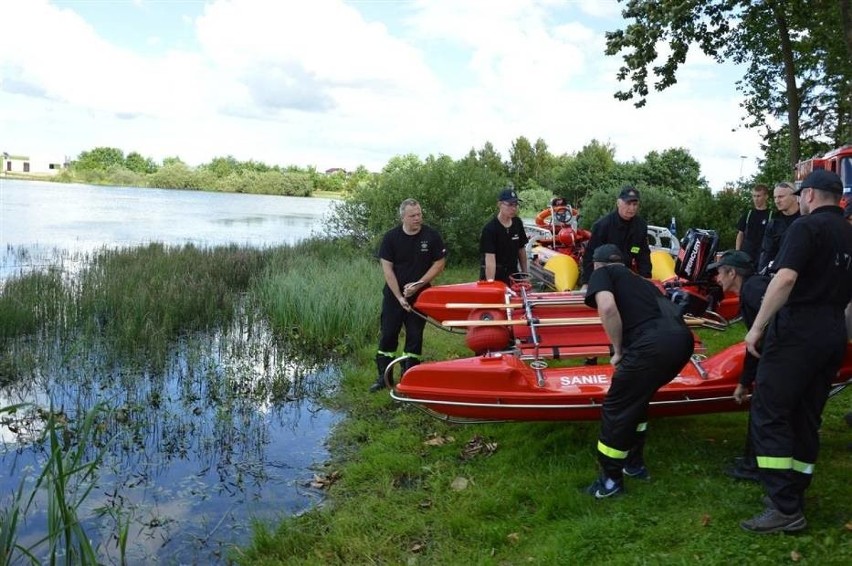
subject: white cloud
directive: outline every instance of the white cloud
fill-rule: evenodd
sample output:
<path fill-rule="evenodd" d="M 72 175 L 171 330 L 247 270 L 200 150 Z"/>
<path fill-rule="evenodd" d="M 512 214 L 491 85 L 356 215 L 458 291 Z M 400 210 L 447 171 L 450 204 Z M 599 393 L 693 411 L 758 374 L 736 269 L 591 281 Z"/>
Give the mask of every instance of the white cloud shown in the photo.
<path fill-rule="evenodd" d="M 703 172 L 716 187 L 738 176 L 742 155 L 757 155 L 757 137 L 752 133 L 731 131 L 740 121 L 731 71 L 696 53 L 678 76 L 678 84 L 664 93 L 652 93 L 644 109 L 613 99 L 619 58 L 603 56 L 604 30 L 619 27 L 617 2 L 587 0 L 578 2 L 515 0 L 495 2 L 434 0 L 368 5 L 331 0 L 272 2 L 257 0 L 215 0 L 193 18 L 175 11 L 173 19 L 193 25 L 195 44 L 169 39 L 166 28 L 145 30 L 143 46 L 119 45 L 72 9 L 60 8 L 44 0 L 12 2 L 3 14 L 21 25 L 5 25 L 0 44 L 0 143 L 19 152 L 56 151 L 73 156 L 100 144 L 159 158 L 176 155 L 196 164 L 224 154 L 279 164 L 381 168 L 393 154 L 445 154 L 458 158 L 489 141 L 505 154 L 519 135 L 544 139 L 554 153 L 571 153 L 595 139 L 615 144 L 620 159 L 641 158 L 649 151 L 684 146 L 702 163 Z M 138 1 L 135 9 L 148 13 L 167 5 Z"/>

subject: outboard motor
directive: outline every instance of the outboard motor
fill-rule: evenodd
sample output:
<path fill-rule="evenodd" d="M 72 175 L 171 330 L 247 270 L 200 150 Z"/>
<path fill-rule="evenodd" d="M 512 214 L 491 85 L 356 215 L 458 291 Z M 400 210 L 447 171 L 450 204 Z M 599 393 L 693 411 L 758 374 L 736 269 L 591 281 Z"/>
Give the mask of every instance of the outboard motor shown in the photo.
<path fill-rule="evenodd" d="M 718 236 L 715 231 L 690 228 L 680 242 L 681 247 L 675 265 L 675 273 L 678 279 L 665 285 L 665 290 L 668 297 L 686 313 L 696 316 L 701 316 L 708 310 L 714 310 L 721 300 L 723 295 L 721 288 L 707 273 L 707 266 L 712 262 L 715 255 L 718 243 Z"/>
<path fill-rule="evenodd" d="M 696 283 L 705 279 L 707 275 L 706 268 L 712 261 L 715 255 L 719 237 L 715 231 L 690 228 L 680 243 L 680 249 L 675 265 L 675 272 L 677 276 L 688 282 Z"/>

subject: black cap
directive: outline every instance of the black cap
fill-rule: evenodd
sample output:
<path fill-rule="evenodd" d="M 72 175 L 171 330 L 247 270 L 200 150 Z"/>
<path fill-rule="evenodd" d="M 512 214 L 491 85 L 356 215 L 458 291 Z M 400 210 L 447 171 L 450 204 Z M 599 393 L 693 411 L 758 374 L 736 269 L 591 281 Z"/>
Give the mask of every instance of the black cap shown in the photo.
<path fill-rule="evenodd" d="M 593 253 L 593 261 L 607 263 L 624 263 L 624 254 L 615 244 L 605 244 L 596 248 Z"/>
<path fill-rule="evenodd" d="M 742 250 L 728 250 L 723 252 L 720 258 L 707 266 L 707 270 L 714 270 L 721 266 L 726 266 L 750 270 L 754 269 L 751 256 Z"/>
<path fill-rule="evenodd" d="M 500 191 L 497 201 L 507 202 L 511 204 L 518 203 L 519 199 L 516 192 L 513 188 L 506 188 Z"/>
<path fill-rule="evenodd" d="M 793 194 L 799 195 L 804 188 L 812 188 L 825 191 L 839 195 L 843 195 L 843 184 L 841 179 L 836 173 L 822 169 L 817 169 L 808 174 Z"/>
<path fill-rule="evenodd" d="M 640 197 L 638 190 L 631 186 L 623 186 L 619 194 L 618 198 L 626 202 L 639 201 Z"/>

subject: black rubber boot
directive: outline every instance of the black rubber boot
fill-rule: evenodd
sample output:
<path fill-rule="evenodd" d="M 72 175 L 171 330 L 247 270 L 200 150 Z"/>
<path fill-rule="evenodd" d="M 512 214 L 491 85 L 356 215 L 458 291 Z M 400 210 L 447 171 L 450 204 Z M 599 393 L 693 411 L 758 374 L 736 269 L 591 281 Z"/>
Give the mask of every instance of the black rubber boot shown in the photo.
<path fill-rule="evenodd" d="M 403 373 L 409 369 L 415 366 L 420 364 L 420 359 L 413 357 L 407 357 L 402 363 Z"/>
<path fill-rule="evenodd" d="M 388 367 L 393 360 L 393 358 L 377 353 L 376 360 L 378 375 L 376 382 L 370 387 L 369 392 L 374 393 L 387 387 L 384 376 Z M 393 379 L 391 375 L 389 377 L 392 386 Z"/>

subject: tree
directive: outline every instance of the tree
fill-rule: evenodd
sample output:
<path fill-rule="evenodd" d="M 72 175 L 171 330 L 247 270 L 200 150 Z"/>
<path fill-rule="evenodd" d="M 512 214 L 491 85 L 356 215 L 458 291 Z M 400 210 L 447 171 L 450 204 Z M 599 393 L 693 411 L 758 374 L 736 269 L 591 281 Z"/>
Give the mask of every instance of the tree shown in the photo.
<path fill-rule="evenodd" d="M 555 167 L 554 176 L 557 194 L 566 198 L 575 206 L 580 206 L 586 195 L 593 190 L 604 189 L 614 189 L 618 187 L 619 181 L 615 176 L 617 169 L 616 163 L 614 158 L 615 148 L 608 144 L 603 144 L 594 139 L 573 156 L 558 159 Z"/>
<path fill-rule="evenodd" d="M 127 169 L 136 173 L 147 174 L 153 173 L 157 170 L 157 166 L 151 158 L 145 158 L 137 152 L 130 152 L 125 159 L 125 166 Z"/>
<path fill-rule="evenodd" d="M 107 170 L 111 167 L 125 165 L 125 159 L 123 151 L 117 148 L 105 147 L 98 147 L 91 150 L 80 153 L 77 160 L 73 163 L 73 167 L 78 170 Z"/>
<path fill-rule="evenodd" d="M 629 80 L 631 87 L 614 95 L 621 100 L 636 99 L 636 107 L 644 106 L 649 90 L 649 70 L 655 75 L 654 89 L 661 91 L 675 84 L 677 70 L 685 61 L 690 48 L 697 47 L 718 61 L 730 60 L 748 65 L 746 74 L 737 87 L 746 97 L 744 107 L 749 117 L 746 127 L 763 127 L 768 115 L 782 120 L 787 124 L 791 166 L 801 159 L 801 138 L 829 137 L 838 145 L 849 132 L 852 101 L 852 25 L 849 6 L 852 0 L 820 0 L 813 2 L 802 0 L 767 0 L 755 3 L 748 0 L 695 0 L 691 2 L 671 2 L 627 0 L 622 15 L 631 22 L 622 30 L 606 33 L 606 55 L 615 55 L 625 50 L 617 77 L 620 81 Z M 657 45 L 662 42 L 668 43 L 671 52 L 663 63 L 658 63 Z M 765 140 L 776 132 L 766 129 Z"/>
<path fill-rule="evenodd" d="M 707 187 L 707 182 L 700 174 L 700 164 L 691 155 L 688 150 L 681 148 L 672 148 L 660 152 L 652 151 L 647 154 L 640 168 L 644 183 L 650 186 L 666 190 L 676 195 L 685 195 L 692 191 L 700 188 Z"/>
<path fill-rule="evenodd" d="M 495 150 L 494 145 L 486 141 L 482 148 L 475 153 L 475 159 L 485 168 L 499 175 L 507 175 L 508 171 L 499 152 Z"/>
<path fill-rule="evenodd" d="M 510 150 L 509 161 L 507 168 L 512 181 L 516 187 L 520 187 L 524 186 L 527 180 L 534 177 L 535 167 L 536 169 L 535 151 L 527 138 L 522 135 L 512 143 Z"/>

